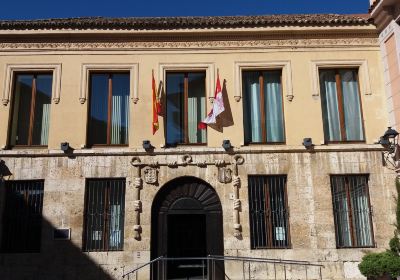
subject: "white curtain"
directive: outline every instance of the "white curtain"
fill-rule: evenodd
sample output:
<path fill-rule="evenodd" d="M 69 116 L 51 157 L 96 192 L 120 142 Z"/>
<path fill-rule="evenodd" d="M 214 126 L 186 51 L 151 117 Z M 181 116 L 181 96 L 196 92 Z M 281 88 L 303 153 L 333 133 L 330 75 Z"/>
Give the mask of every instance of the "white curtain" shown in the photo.
<path fill-rule="evenodd" d="M 341 192 L 336 194 L 337 204 L 336 203 L 337 210 L 338 228 L 341 246 L 347 247 L 352 246 L 351 241 L 350 223 L 349 218 L 349 209 L 347 203 L 347 198 L 346 193 L 344 188 Z"/>
<path fill-rule="evenodd" d="M 325 139 L 329 141 L 341 141 L 340 121 L 339 112 L 337 93 L 335 74 L 334 70 L 322 70 L 320 73 L 320 82 L 322 105 L 323 116 L 324 128 Z"/>
<path fill-rule="evenodd" d="M 358 243 L 357 246 L 372 246 L 371 228 L 370 221 L 370 211 L 367 194 L 367 187 L 366 182 L 362 182 L 358 179 L 357 182 L 353 182 L 353 186 L 351 190 L 351 198 L 353 213 L 353 222 Z"/>
<path fill-rule="evenodd" d="M 118 248 L 121 244 L 121 232 L 121 227 L 120 220 L 122 216 L 121 213 L 121 205 L 111 205 L 110 212 L 110 217 L 109 234 L 110 238 L 109 243 L 110 247 Z"/>
<path fill-rule="evenodd" d="M 259 72 L 243 72 L 243 83 L 244 105 L 244 111 L 245 139 L 247 143 L 252 142 L 262 142 L 261 118 L 260 105 L 260 95 L 259 76 Z"/>
<path fill-rule="evenodd" d="M 188 129 L 189 143 L 206 143 L 206 130 L 202 130 L 198 129 L 198 123 L 201 122 L 206 114 L 205 111 L 205 98 L 203 93 L 201 96 L 188 97 Z"/>
<path fill-rule="evenodd" d="M 40 145 L 48 145 L 48 139 L 49 127 L 50 109 L 50 104 L 43 104 L 42 114 L 41 131 L 40 141 Z"/>
<path fill-rule="evenodd" d="M 123 95 L 112 95 L 112 114 L 111 119 L 112 117 L 111 134 L 111 144 L 128 144 L 129 122 L 129 94 L 127 95 L 121 94 Z"/>
<path fill-rule="evenodd" d="M 358 83 L 356 75 L 354 70 L 341 70 L 340 74 L 342 82 L 343 100 L 343 106 L 345 118 L 345 123 L 347 140 L 352 141 L 363 140 L 363 129 L 361 115 L 361 108 L 360 103 Z"/>
<path fill-rule="evenodd" d="M 283 142 L 284 140 L 283 110 L 280 76 L 280 72 L 263 72 L 264 80 L 264 91 L 265 99 L 266 121 L 267 142 Z"/>

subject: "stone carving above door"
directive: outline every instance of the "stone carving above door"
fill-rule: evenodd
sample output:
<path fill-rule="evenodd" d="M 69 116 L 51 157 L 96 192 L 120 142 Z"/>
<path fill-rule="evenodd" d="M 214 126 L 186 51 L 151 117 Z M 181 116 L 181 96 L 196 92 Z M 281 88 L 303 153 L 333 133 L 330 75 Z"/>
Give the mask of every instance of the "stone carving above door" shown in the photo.
<path fill-rule="evenodd" d="M 178 160 L 162 161 L 153 160 L 145 161 L 146 157 L 141 158 L 136 156 L 131 159 L 131 164 L 134 168 L 134 176 L 133 181 L 136 188 L 135 197 L 135 210 L 136 212 L 134 228 L 135 234 L 135 239 L 140 240 L 141 233 L 140 218 L 141 209 L 140 192 L 142 181 L 142 169 L 143 171 L 144 183 L 152 185 L 158 185 L 158 180 L 159 170 L 161 167 L 174 168 L 191 166 L 195 166 L 199 168 L 206 168 L 209 166 L 214 166 L 218 168 L 218 174 L 217 178 L 220 183 L 225 184 L 232 183 L 234 196 L 233 215 L 233 221 L 232 221 L 234 233 L 233 234 L 236 238 L 240 239 L 242 236 L 241 232 L 242 228 L 240 222 L 241 202 L 239 197 L 240 179 L 238 166 L 244 164 L 244 159 L 242 155 L 238 154 L 233 155 L 231 161 L 227 161 L 226 159 L 204 160 L 194 161 L 192 155 L 186 154 L 181 156 Z"/>

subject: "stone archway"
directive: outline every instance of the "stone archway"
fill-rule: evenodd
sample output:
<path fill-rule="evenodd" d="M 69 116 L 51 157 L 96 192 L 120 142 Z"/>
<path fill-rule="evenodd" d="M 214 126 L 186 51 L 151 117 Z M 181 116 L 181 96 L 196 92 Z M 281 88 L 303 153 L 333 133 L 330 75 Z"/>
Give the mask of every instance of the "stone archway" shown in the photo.
<path fill-rule="evenodd" d="M 152 222 L 151 251 L 152 259 L 162 256 L 175 257 L 205 257 L 208 255 L 223 255 L 223 231 L 222 206 L 219 198 L 216 192 L 209 184 L 202 180 L 194 177 L 180 177 L 165 184 L 157 194 L 153 202 L 152 209 Z M 167 275 L 167 279 L 192 279 L 191 277 L 201 276 L 203 272 L 203 268 L 201 264 L 191 261 L 183 262 L 169 262 L 164 271 L 152 271 L 152 273 Z M 223 264 L 219 264 L 214 279 L 223 279 L 224 271 Z"/>

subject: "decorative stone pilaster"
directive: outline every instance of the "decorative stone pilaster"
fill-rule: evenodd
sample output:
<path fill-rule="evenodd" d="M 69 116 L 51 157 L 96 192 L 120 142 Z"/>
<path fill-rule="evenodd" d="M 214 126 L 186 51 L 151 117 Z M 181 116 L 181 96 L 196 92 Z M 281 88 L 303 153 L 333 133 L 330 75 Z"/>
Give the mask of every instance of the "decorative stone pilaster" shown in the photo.
<path fill-rule="evenodd" d="M 239 213 L 241 209 L 241 202 L 239 198 L 240 178 L 239 176 L 235 176 L 233 180 L 232 181 L 234 199 L 233 202 L 233 220 L 234 236 L 239 239 L 242 235 L 241 234 L 241 226 L 239 217 Z"/>
<path fill-rule="evenodd" d="M 244 158 L 240 155 L 235 155 L 234 158 L 234 176 L 232 181 L 233 193 L 234 197 L 233 198 L 233 214 L 234 222 L 233 220 L 234 235 L 237 239 L 242 237 L 242 232 L 241 234 L 242 228 L 240 222 L 240 218 L 239 214 L 241 210 L 241 201 L 239 198 L 239 189 L 241 185 L 241 181 L 238 170 L 238 165 L 242 165 L 244 162 Z"/>
<path fill-rule="evenodd" d="M 133 159 L 132 157 L 131 163 L 134 167 L 134 173 L 133 184 L 135 189 L 134 192 L 134 200 L 133 204 L 135 212 L 134 219 L 134 227 L 133 225 L 134 233 L 134 237 L 137 241 L 141 239 L 141 233 L 142 229 L 140 223 L 140 215 L 142 208 L 142 203 L 140 199 L 140 191 L 142 187 L 143 183 L 142 179 L 141 178 L 141 161 L 138 157 L 134 157 Z"/>

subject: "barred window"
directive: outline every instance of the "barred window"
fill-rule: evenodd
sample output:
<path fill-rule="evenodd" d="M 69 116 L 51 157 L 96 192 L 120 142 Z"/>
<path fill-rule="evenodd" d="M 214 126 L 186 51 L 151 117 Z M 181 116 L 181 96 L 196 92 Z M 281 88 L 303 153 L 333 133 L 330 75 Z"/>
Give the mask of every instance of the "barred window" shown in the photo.
<path fill-rule="evenodd" d="M 84 251 L 114 251 L 123 249 L 124 214 L 125 200 L 125 179 L 88 179 L 86 183 L 85 198 L 84 226 L 83 247 Z"/>
<path fill-rule="evenodd" d="M 39 180 L 35 181 L 6 181 L 4 185 L 5 189 L 5 206 L 3 215 L 2 234 L 2 240 L 1 247 L 3 252 L 10 253 L 22 253 L 39 252 L 41 244 L 42 212 L 43 204 L 44 182 L 43 180 Z"/>
<path fill-rule="evenodd" d="M 251 249 L 274 248 L 288 248 L 290 245 L 290 235 L 288 217 L 289 216 L 287 203 L 286 184 L 286 176 L 249 176 L 248 181 L 250 216 Z"/>
<path fill-rule="evenodd" d="M 368 175 L 354 175 L 338 176 L 331 176 L 332 195 L 334 216 L 335 221 L 336 241 L 338 248 L 347 247 L 372 247 L 374 243 L 373 237 L 370 202 L 369 197 L 368 182 Z"/>

